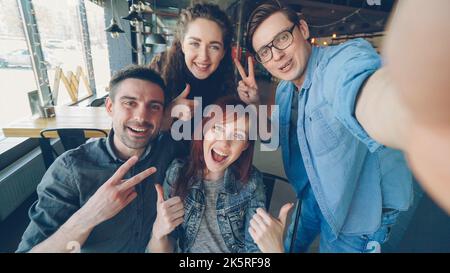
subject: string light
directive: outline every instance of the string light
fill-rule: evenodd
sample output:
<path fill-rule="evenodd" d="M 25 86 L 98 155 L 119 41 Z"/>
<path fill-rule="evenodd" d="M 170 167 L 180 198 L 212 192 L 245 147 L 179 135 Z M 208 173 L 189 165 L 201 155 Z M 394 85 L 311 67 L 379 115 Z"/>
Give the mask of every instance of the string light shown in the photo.
<path fill-rule="evenodd" d="M 357 14 L 361 11 L 361 8 L 354 11 L 354 12 L 334 22 L 328 24 L 322 25 L 315 25 L 309 24 L 309 27 L 316 28 L 324 28 L 336 25 L 340 23 L 345 23 L 347 20 L 348 19 Z"/>

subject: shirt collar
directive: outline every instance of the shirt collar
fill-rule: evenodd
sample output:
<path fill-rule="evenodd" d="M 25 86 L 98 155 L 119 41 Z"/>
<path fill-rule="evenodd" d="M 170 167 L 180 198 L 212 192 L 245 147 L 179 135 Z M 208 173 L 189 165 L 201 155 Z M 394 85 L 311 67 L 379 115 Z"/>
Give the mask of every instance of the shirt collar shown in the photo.
<path fill-rule="evenodd" d="M 122 162 L 126 162 L 118 156 L 114 145 L 114 131 L 112 128 L 107 138 L 106 145 L 107 150 L 109 155 L 113 158 L 114 161 L 124 163 Z M 148 143 L 144 152 L 140 157 L 138 161 L 139 162 L 147 158 L 149 155 L 152 149 L 151 149 L 154 144 L 158 142 L 162 135 L 160 134 L 159 134 L 156 139 Z"/>
<path fill-rule="evenodd" d="M 312 46 L 312 50 L 309 58 L 308 63 L 306 70 L 306 74 L 304 82 L 302 86 L 302 89 L 308 90 L 310 87 L 312 83 L 312 78 L 316 69 L 318 66 L 322 55 L 322 51 L 320 47 Z"/>

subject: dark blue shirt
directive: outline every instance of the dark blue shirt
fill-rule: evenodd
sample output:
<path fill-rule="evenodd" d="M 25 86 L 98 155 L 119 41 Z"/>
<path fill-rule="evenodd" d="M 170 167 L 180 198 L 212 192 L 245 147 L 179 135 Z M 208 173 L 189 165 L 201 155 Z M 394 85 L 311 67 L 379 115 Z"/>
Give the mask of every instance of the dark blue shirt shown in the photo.
<path fill-rule="evenodd" d="M 45 174 L 37 188 L 38 200 L 30 207 L 29 216 L 31 221 L 24 234 L 16 252 L 26 252 L 49 237 L 89 200 L 89 199 L 116 171 L 124 162 L 116 154 L 113 144 L 113 130 L 109 137 L 91 141 L 77 148 L 66 152 L 57 158 Z M 168 166 L 175 157 L 177 149 L 169 135 L 160 134 L 147 148 L 137 163 L 130 170 L 124 178 L 129 178 L 152 166 L 157 167 L 157 172 L 136 186 L 137 198 L 134 200 L 114 217 L 100 224 L 94 228 L 81 249 L 82 252 L 144 252 L 150 238 L 152 228 L 156 215 L 156 192 L 153 183 L 162 183 Z"/>

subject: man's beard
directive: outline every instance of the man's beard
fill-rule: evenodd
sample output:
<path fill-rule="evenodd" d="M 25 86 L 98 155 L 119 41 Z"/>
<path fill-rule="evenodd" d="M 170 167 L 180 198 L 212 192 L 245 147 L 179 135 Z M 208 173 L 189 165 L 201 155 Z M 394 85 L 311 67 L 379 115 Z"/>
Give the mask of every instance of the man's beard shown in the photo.
<path fill-rule="evenodd" d="M 131 124 L 126 124 L 124 125 L 122 130 L 122 134 L 118 135 L 122 143 L 127 147 L 131 149 L 138 149 L 145 148 L 148 144 L 149 143 L 154 140 L 156 136 L 158 131 L 152 123 L 138 124 L 135 123 Z M 146 136 L 147 139 L 144 141 L 144 137 L 142 138 L 135 138 L 140 140 L 141 141 L 137 141 L 130 136 L 129 135 L 127 131 L 130 130 L 128 127 L 132 127 L 133 125 L 137 127 L 143 127 L 150 131 L 151 131 L 150 135 Z"/>

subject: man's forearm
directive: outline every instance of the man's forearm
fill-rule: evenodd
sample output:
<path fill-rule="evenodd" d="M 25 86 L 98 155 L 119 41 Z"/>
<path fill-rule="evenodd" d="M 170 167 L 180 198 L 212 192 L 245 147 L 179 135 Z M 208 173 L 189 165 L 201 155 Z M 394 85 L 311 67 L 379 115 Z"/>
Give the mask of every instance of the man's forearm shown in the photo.
<path fill-rule="evenodd" d="M 78 252 L 88 237 L 94 227 L 96 226 L 88 215 L 87 216 L 81 208 L 69 218 L 55 233 L 45 240 L 31 249 L 30 252 Z"/>
<path fill-rule="evenodd" d="M 404 150 L 405 141 L 407 137 L 408 129 L 411 123 L 411 117 L 401 101 L 397 91 L 389 79 L 387 70 L 389 68 L 382 68 L 373 74 L 367 81 L 360 93 L 356 103 L 355 115 L 358 121 L 371 138 L 384 145 L 392 148 Z"/>

